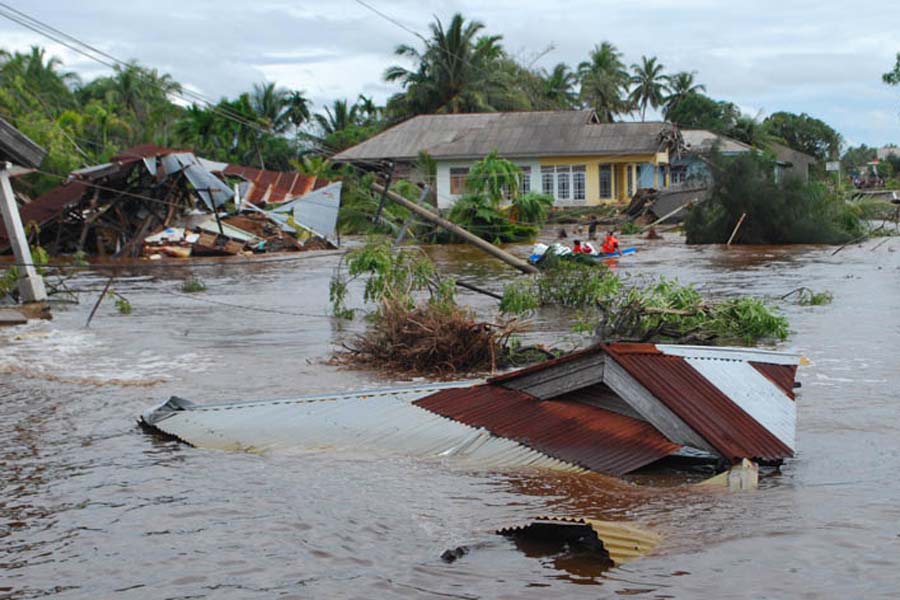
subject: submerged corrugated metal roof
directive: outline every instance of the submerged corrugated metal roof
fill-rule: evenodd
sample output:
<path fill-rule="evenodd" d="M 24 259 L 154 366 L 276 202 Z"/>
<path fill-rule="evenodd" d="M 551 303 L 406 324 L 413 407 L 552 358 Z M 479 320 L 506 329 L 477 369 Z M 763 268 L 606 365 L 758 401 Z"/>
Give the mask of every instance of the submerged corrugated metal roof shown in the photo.
<path fill-rule="evenodd" d="M 660 133 L 671 126 L 661 122 L 594 123 L 595 115 L 592 110 L 571 110 L 567 111 L 529 111 L 416 116 L 334 156 L 334 160 L 343 161 L 393 159 L 413 160 L 424 150 L 437 159 L 482 157 L 495 150 L 505 157 L 570 156 L 600 154 L 615 155 L 656 153 L 660 146 Z"/>
<path fill-rule="evenodd" d="M 692 353 L 690 348 L 662 346 L 667 352 L 649 344 L 613 344 L 606 347 L 610 356 L 651 393 L 730 461 L 745 458 L 779 459 L 793 456 L 795 418 L 795 404 L 773 383 L 744 359 L 749 354 L 762 358 L 765 354 L 748 351 L 733 352 L 703 348 Z"/>
<path fill-rule="evenodd" d="M 305 397 L 292 399 L 210 405 L 196 405 L 176 398 L 142 415 L 142 422 L 197 447 L 234 451 L 267 452 L 332 449 L 407 455 L 423 458 L 448 458 L 463 466 L 501 468 L 536 467 L 580 471 L 579 467 L 553 458 L 512 440 L 498 437 L 485 430 L 453 421 L 413 405 L 412 401 L 449 387 L 445 384 Z"/>
<path fill-rule="evenodd" d="M 64 183 L 52 189 L 19 209 L 22 225 L 27 227 L 31 222 L 41 226 L 54 218 L 65 210 L 79 201 L 88 187 L 85 183 L 77 180 L 73 180 Z M 5 249 L 9 244 L 9 239 L 2 219 L 0 219 L 0 250 Z"/>
<path fill-rule="evenodd" d="M 505 536 L 528 536 L 530 531 L 536 527 L 547 526 L 571 527 L 584 526 L 589 527 L 602 543 L 605 551 L 616 566 L 628 563 L 652 551 L 661 541 L 661 536 L 651 531 L 642 528 L 631 523 L 615 521 L 559 517 L 550 517 L 542 516 L 523 526 L 505 528 L 498 530 L 497 534 Z M 541 532 L 543 538 L 546 532 Z"/>
<path fill-rule="evenodd" d="M 466 388 L 455 388 L 443 390 L 413 403 L 418 406 L 473 427 L 482 427 L 499 436 L 513 439 L 550 456 L 602 473 L 613 475 L 623 475 L 663 458 L 679 450 L 680 446 L 671 442 L 646 422 L 576 401 L 558 400 L 541 400 L 523 392 L 489 384 Z"/>

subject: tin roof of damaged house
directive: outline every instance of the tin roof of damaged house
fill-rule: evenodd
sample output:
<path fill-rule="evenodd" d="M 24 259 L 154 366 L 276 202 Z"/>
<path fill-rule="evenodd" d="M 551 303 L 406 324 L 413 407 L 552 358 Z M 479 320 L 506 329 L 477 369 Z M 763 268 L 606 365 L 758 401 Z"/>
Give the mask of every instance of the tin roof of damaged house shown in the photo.
<path fill-rule="evenodd" d="M 247 181 L 249 185 L 245 189 L 241 190 L 242 198 L 254 204 L 270 203 L 281 203 L 304 195 L 314 190 L 328 185 L 330 181 L 315 177 L 304 175 L 297 172 L 286 172 L 263 170 L 255 168 L 229 164 L 223 169 L 223 174 L 227 176 L 237 176 Z"/>
<path fill-rule="evenodd" d="M 461 159 L 480 158 L 494 150 L 504 157 L 534 157 L 592 155 L 600 154 L 615 155 L 656 153 L 660 148 L 660 134 L 671 126 L 661 122 L 598 123 L 595 112 L 591 110 L 533 111 L 416 116 L 334 156 L 335 161 L 402 160 L 415 160 L 423 150 L 436 159 Z"/>
<path fill-rule="evenodd" d="M 786 393 L 786 370 L 766 367 L 762 370 L 752 363 L 767 363 L 795 369 L 800 357 L 773 353 L 755 352 L 751 350 L 644 344 L 613 344 L 605 347 L 610 356 L 641 384 L 721 454 L 731 460 L 743 458 L 778 459 L 793 456 L 795 443 L 796 406 L 792 395 Z M 777 372 L 781 385 L 775 384 L 765 371 Z"/>
<path fill-rule="evenodd" d="M 73 180 L 56 187 L 29 203 L 19 207 L 21 222 L 26 227 L 32 223 L 41 226 L 54 218 L 79 201 L 88 186 L 84 182 Z M 7 248 L 10 242 L 2 219 L 0 219 L 0 250 Z"/>
<path fill-rule="evenodd" d="M 679 450 L 680 446 L 669 441 L 648 423 L 594 406 L 576 401 L 541 400 L 527 393 L 506 388 L 499 385 L 488 384 L 467 388 L 446 389 L 414 402 L 415 405 L 467 425 L 486 429 L 495 435 L 515 440 L 529 447 L 560 460 L 602 473 L 613 475 L 623 475 L 661 459 Z"/>
<path fill-rule="evenodd" d="M 174 410 L 163 406 L 145 415 L 145 422 L 190 443 L 207 447 L 272 449 L 286 446 L 316 448 L 323 444 L 383 449 L 423 456 L 456 456 L 493 466 L 539 465 L 560 468 L 580 467 L 611 475 L 626 474 L 679 451 L 686 445 L 733 460 L 744 458 L 778 459 L 793 456 L 796 411 L 792 390 L 799 355 L 750 349 L 618 343 L 596 346 L 476 384 L 459 383 L 268 402 L 249 402 L 205 407 L 176 402 Z"/>

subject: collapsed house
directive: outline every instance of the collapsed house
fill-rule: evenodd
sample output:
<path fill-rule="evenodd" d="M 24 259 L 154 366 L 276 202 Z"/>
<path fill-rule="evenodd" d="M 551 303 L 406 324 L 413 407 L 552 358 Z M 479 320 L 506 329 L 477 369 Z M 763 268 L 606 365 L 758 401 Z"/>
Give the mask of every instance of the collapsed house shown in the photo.
<path fill-rule="evenodd" d="M 336 230 L 342 184 L 296 173 L 270 171 L 206 160 L 188 152 L 145 144 L 122 152 L 107 163 L 73 171 L 63 184 L 19 208 L 25 226 L 37 226 L 39 243 L 52 254 L 83 252 L 92 255 L 120 257 L 149 256 L 233 255 L 238 253 L 310 250 L 339 246 Z M 5 230 L 0 230 L 0 252 L 9 245 Z"/>
<path fill-rule="evenodd" d="M 772 465 L 794 455 L 796 418 L 794 391 L 799 355 L 755 349 L 618 343 L 603 344 L 474 384 L 470 382 L 308 397 L 289 400 L 200 405 L 175 397 L 143 415 L 143 424 L 198 447 L 261 452 L 328 447 L 453 459 L 465 465 L 480 468 L 509 468 L 530 466 L 622 476 L 672 456 L 716 462 L 725 467 L 747 458 Z"/>

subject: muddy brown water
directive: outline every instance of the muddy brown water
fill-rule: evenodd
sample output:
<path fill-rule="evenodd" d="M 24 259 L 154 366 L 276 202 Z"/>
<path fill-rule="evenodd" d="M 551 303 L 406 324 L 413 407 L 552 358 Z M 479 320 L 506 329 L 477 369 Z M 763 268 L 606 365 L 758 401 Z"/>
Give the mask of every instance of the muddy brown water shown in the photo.
<path fill-rule="evenodd" d="M 263 456 L 196 449 L 143 432 L 134 423 L 139 414 L 175 393 L 199 402 L 286 397 L 335 389 L 350 390 L 394 383 L 369 373 L 336 369 L 323 363 L 337 342 L 363 325 L 343 327 L 327 318 L 327 283 L 338 258 L 331 254 L 283 262 L 122 271 L 122 275 L 153 275 L 114 284 L 135 306 L 131 316 L 118 316 L 111 302 L 102 305 L 89 330 L 82 327 L 98 291 L 84 293 L 81 305 L 57 308 L 54 320 L 0 331 L 0 598 L 544 598 L 548 597 L 745 598 L 896 598 L 900 580 L 900 240 L 866 242 L 831 257 L 832 247 L 746 248 L 692 247 L 672 239 L 640 243 L 641 251 L 616 267 L 631 278 L 663 274 L 694 283 L 713 296 L 747 293 L 776 297 L 802 285 L 833 292 L 834 303 L 820 308 L 781 304 L 795 332 L 781 348 L 801 350 L 813 363 L 800 371 L 798 456 L 764 479 L 758 492 L 735 495 L 699 493 L 672 484 L 677 478 L 624 483 L 600 477 L 535 471 L 471 473 L 440 462 L 330 450 Z M 632 520 L 663 534 L 664 542 L 653 555 L 617 569 L 599 573 L 584 562 L 558 556 L 531 556 L 492 531 L 542 514 Z M 494 290 L 518 275 L 468 247 L 430 248 L 442 269 Z M 576 342 L 558 313 L 536 316 L 531 340 Z M 194 273 L 210 288 L 194 297 L 178 296 L 180 280 Z M 472 551 L 450 565 L 439 560 L 444 549 L 472 545 Z M 105 279 L 89 272 L 72 284 L 99 291 Z M 466 292 L 460 296 L 490 315 L 493 300 Z M 214 301 L 281 312 L 252 311 L 208 302 Z"/>

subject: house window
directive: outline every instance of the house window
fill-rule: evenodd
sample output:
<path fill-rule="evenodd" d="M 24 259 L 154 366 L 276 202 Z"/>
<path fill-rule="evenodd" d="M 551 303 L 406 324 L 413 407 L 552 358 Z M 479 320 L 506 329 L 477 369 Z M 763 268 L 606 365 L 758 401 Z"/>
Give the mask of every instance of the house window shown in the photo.
<path fill-rule="evenodd" d="M 601 198 L 612 198 L 612 166 L 608 164 L 603 164 L 599 166 L 599 194 Z"/>
<path fill-rule="evenodd" d="M 670 171 L 671 177 L 671 183 L 676 184 L 685 183 L 687 179 L 687 166 L 685 165 L 672 166 Z"/>
<path fill-rule="evenodd" d="M 519 189 L 521 196 L 530 193 L 531 189 L 531 168 L 526 166 L 520 167 L 522 172 L 520 182 Z"/>
<path fill-rule="evenodd" d="M 573 199 L 577 201 L 581 201 L 585 200 L 586 194 L 586 167 L 583 165 L 577 165 L 572 167 L 573 181 Z"/>
<path fill-rule="evenodd" d="M 469 168 L 450 168 L 450 195 L 460 195 L 465 193 L 465 182 L 469 172 Z"/>
<path fill-rule="evenodd" d="M 628 198 L 633 197 L 634 193 L 634 169 L 633 165 L 626 165 L 627 180 L 627 194 Z"/>
<path fill-rule="evenodd" d="M 555 168 L 551 166 L 547 167 L 541 167 L 542 181 L 542 193 L 547 195 L 554 196 L 554 176 Z"/>
<path fill-rule="evenodd" d="M 571 196 L 571 185 L 570 174 L 571 168 L 567 166 L 559 166 L 556 168 L 557 182 L 557 199 L 562 200 L 568 200 Z"/>

